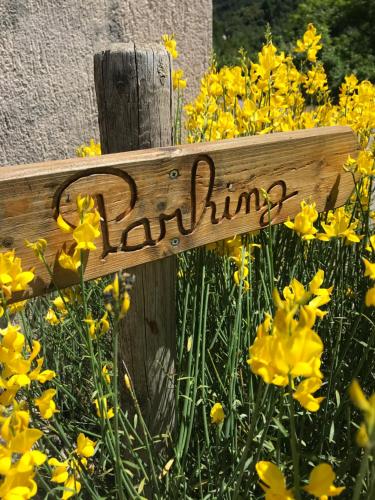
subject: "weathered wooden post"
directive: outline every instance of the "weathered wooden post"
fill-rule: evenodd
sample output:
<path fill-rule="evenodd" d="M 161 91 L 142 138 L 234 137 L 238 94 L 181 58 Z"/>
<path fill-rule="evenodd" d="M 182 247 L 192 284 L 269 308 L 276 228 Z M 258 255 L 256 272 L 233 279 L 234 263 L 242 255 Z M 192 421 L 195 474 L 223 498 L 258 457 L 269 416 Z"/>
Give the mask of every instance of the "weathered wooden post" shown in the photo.
<path fill-rule="evenodd" d="M 94 58 L 95 82 L 99 116 L 100 139 L 103 154 L 157 147 L 170 146 L 172 142 L 172 116 L 173 110 L 170 56 L 163 47 L 155 45 L 114 44 L 107 50 L 96 54 Z M 176 255 L 164 259 L 147 263 L 131 269 L 136 277 L 130 311 L 122 323 L 120 335 L 120 366 L 124 361 L 131 375 L 137 397 L 149 428 L 155 434 L 173 429 L 175 417 L 174 381 L 176 344 L 176 302 L 175 298 L 176 282 Z M 126 392 L 123 399 L 126 404 L 130 402 Z M 159 207 L 162 212 L 167 207 Z"/>

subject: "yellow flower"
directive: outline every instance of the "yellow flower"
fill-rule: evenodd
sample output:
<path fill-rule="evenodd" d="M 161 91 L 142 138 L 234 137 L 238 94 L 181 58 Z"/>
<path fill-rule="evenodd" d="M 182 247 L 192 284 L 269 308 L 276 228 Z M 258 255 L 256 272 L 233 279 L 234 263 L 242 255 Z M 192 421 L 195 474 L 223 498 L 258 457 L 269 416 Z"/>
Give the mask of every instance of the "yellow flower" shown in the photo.
<path fill-rule="evenodd" d="M 13 467 L 5 477 L 0 486 L 0 498 L 6 500 L 25 500 L 34 497 L 37 492 L 37 485 L 33 478 L 35 474 L 33 471 L 25 471 L 25 472 L 17 470 L 17 467 Z"/>
<path fill-rule="evenodd" d="M 106 311 L 105 313 L 99 321 L 98 323 L 98 327 L 99 335 L 102 335 L 108 332 L 110 325 L 108 319 L 108 314 Z"/>
<path fill-rule="evenodd" d="M 65 269 L 77 272 L 77 271 L 81 265 L 81 256 L 80 252 L 76 246 L 73 255 L 66 254 L 64 250 L 61 250 L 60 255 L 59 253 L 58 261 L 61 267 Z"/>
<path fill-rule="evenodd" d="M 61 214 L 59 214 L 57 219 L 56 222 L 58 226 L 63 232 L 67 233 L 71 233 L 73 230 L 73 229 L 64 219 Z"/>
<path fill-rule="evenodd" d="M 78 226 L 73 232 L 73 237 L 77 243 L 77 249 L 88 250 L 95 250 L 96 246 L 94 243 L 94 239 L 101 235 L 99 229 L 88 222 L 84 222 Z"/>
<path fill-rule="evenodd" d="M 89 325 L 89 333 L 90 337 L 94 339 L 96 336 L 96 321 L 92 318 L 91 314 L 91 312 L 87 318 L 83 320 L 85 323 Z"/>
<path fill-rule="evenodd" d="M 22 271 L 21 259 L 15 256 L 15 250 L 0 253 L 0 288 L 2 291 L 5 298 L 10 299 L 13 292 L 18 292 L 27 290 L 29 284 L 34 278 L 34 273 L 31 271 Z"/>
<path fill-rule="evenodd" d="M 95 453 L 95 448 L 96 442 L 91 440 L 82 433 L 78 434 L 77 443 L 76 453 L 80 456 L 88 458 L 94 455 Z"/>
<path fill-rule="evenodd" d="M 349 394 L 353 404 L 363 412 L 365 421 L 361 426 L 357 434 L 357 443 L 361 446 L 373 446 L 375 426 L 375 394 L 371 395 L 369 399 L 366 398 L 357 380 L 353 380 L 349 389 Z"/>
<path fill-rule="evenodd" d="M 63 462 L 58 461 L 56 458 L 52 458 L 48 460 L 48 463 L 53 469 L 51 480 L 52 482 L 63 483 L 68 479 L 68 473 L 69 463 L 67 460 Z"/>
<path fill-rule="evenodd" d="M 82 144 L 82 145 L 78 147 L 76 151 L 76 155 L 79 157 L 85 157 L 100 156 L 101 154 L 101 148 L 100 143 L 95 143 L 94 139 L 90 139 L 90 141 L 89 145 Z"/>
<path fill-rule="evenodd" d="M 373 252 L 375 252 L 375 234 L 374 234 L 370 236 L 369 241 L 366 247 L 366 251 Z"/>
<path fill-rule="evenodd" d="M 300 382 L 293 394 L 293 398 L 299 401 L 300 404 L 306 409 L 311 412 L 315 412 L 319 410 L 320 404 L 325 398 L 321 397 L 315 398 L 312 394 L 318 390 L 319 390 L 322 384 L 322 380 L 318 378 L 311 377 L 304 380 Z"/>
<path fill-rule="evenodd" d="M 362 258 L 363 261 L 365 265 L 365 271 L 364 275 L 365 277 L 368 276 L 371 280 L 375 280 L 375 263 L 372 263 L 365 258 Z"/>
<path fill-rule="evenodd" d="M 111 380 L 110 376 L 108 372 L 108 368 L 107 365 L 104 365 L 102 369 L 102 374 L 105 381 L 109 384 Z"/>
<path fill-rule="evenodd" d="M 214 424 L 221 424 L 223 421 L 225 417 L 224 411 L 222 406 L 221 403 L 215 403 L 211 409 L 210 413 L 211 419 L 211 423 Z"/>
<path fill-rule="evenodd" d="M 63 494 L 61 498 L 64 500 L 69 498 L 80 492 L 81 488 L 81 484 L 78 480 L 79 467 L 77 465 L 73 460 L 70 461 L 66 460 L 63 462 L 58 461 L 56 458 L 50 458 L 48 462 L 51 467 L 53 467 L 51 481 L 61 484 L 64 483 L 64 489 Z M 84 463 L 85 457 L 80 460 Z"/>
<path fill-rule="evenodd" d="M 317 229 L 314 226 L 314 222 L 318 219 L 318 214 L 315 203 L 308 204 L 303 200 L 300 205 L 302 210 L 296 216 L 293 223 L 289 218 L 284 224 L 289 228 L 297 232 L 298 235 L 304 240 L 310 240 L 315 238 L 315 234 L 317 233 Z"/>
<path fill-rule="evenodd" d="M 64 486 L 64 490 L 63 494 L 61 498 L 62 500 L 66 500 L 77 494 L 79 494 L 81 490 L 81 484 L 73 474 L 69 475 L 67 480 L 65 481 Z"/>
<path fill-rule="evenodd" d="M 57 316 L 54 310 L 50 308 L 49 308 L 45 317 L 45 320 L 53 326 L 58 324 L 62 322 L 61 321 Z"/>
<path fill-rule="evenodd" d="M 56 405 L 52 398 L 56 395 L 56 389 L 48 389 L 44 391 L 40 397 L 35 399 L 35 403 L 39 410 L 43 418 L 48 419 L 52 418 L 54 414 L 58 412 L 56 409 Z"/>
<path fill-rule="evenodd" d="M 301 52 L 299 53 L 307 52 L 307 59 L 312 62 L 315 62 L 317 53 L 323 46 L 319 44 L 320 38 L 321 40 L 321 35 L 317 35 L 316 29 L 313 24 L 309 23 L 306 31 L 301 39 L 297 40 L 297 45 L 294 52 Z"/>
<path fill-rule="evenodd" d="M 306 90 L 307 94 L 314 94 L 323 93 L 328 90 L 327 77 L 323 67 L 321 64 L 316 64 L 311 70 L 307 72 L 307 78 L 305 79 L 304 86 Z"/>
<path fill-rule="evenodd" d="M 109 330 L 110 326 L 109 322 L 107 318 L 108 316 L 108 315 L 107 311 L 99 321 L 94 320 L 91 316 L 90 312 L 89 316 L 83 321 L 89 325 L 89 335 L 94 339 L 104 334 Z"/>
<path fill-rule="evenodd" d="M 324 463 L 315 466 L 311 472 L 309 477 L 309 481 L 308 485 L 302 488 L 310 494 L 322 500 L 328 500 L 329 497 L 333 496 L 337 496 L 341 494 L 345 487 L 337 487 L 332 483 L 336 480 L 336 475 L 332 469 L 331 465 Z"/>
<path fill-rule="evenodd" d="M 239 270 L 235 271 L 233 277 L 234 281 L 238 286 L 242 280 L 243 281 L 248 275 L 249 273 L 249 271 L 248 267 L 244 266 L 243 266 L 241 270 Z"/>
<path fill-rule="evenodd" d="M 358 236 L 355 231 L 358 225 L 358 221 L 353 221 L 350 215 L 345 212 L 345 207 L 341 207 L 333 211 L 329 211 L 327 215 L 327 223 L 322 222 L 322 226 L 325 232 L 317 234 L 317 238 L 324 241 L 327 241 L 331 238 L 342 238 L 346 240 L 346 243 L 359 243 L 363 236 Z"/>
<path fill-rule="evenodd" d="M 164 34 L 162 37 L 162 40 L 166 49 L 175 60 L 178 56 L 178 52 L 176 49 L 176 41 L 173 35 Z"/>
<path fill-rule="evenodd" d="M 182 90 L 182 89 L 186 88 L 186 81 L 187 80 L 183 79 L 184 75 L 182 68 L 177 70 L 173 70 L 172 75 L 172 76 L 173 89 L 178 89 Z"/>
<path fill-rule="evenodd" d="M 67 298 L 66 298 L 63 299 L 59 294 L 59 296 L 55 298 L 52 302 L 56 308 L 60 313 L 64 315 L 68 312 L 66 308 L 66 302 L 68 302 Z"/>
<path fill-rule="evenodd" d="M 121 319 L 125 316 L 128 311 L 130 307 L 130 296 L 127 290 L 123 290 L 123 285 L 120 291 L 120 284 L 118 274 L 116 274 L 114 279 L 112 283 L 106 286 L 103 291 L 104 296 L 105 300 L 105 306 L 108 312 L 113 312 L 115 305 L 118 309 L 119 313 L 119 318 Z"/>
<path fill-rule="evenodd" d="M 81 219 L 83 219 L 86 214 L 94 209 L 95 203 L 94 199 L 91 196 L 87 195 L 82 196 L 81 194 L 78 194 L 76 201 L 78 213 L 79 214 Z"/>
<path fill-rule="evenodd" d="M 97 416 L 102 418 L 109 419 L 113 418 L 114 414 L 114 412 L 113 408 L 111 408 L 107 409 L 107 399 L 106 397 L 102 397 L 100 404 L 98 399 L 95 399 L 94 402 L 96 409 Z"/>
<path fill-rule="evenodd" d="M 375 287 L 371 287 L 366 293 L 365 299 L 365 303 L 367 307 L 375 306 Z"/>
<path fill-rule="evenodd" d="M 249 349 L 249 358 L 247 362 L 252 372 L 260 376 L 267 383 L 284 387 L 297 377 L 302 377 L 306 379 L 300 382 L 293 396 L 304 407 L 310 411 L 317 411 L 323 398 L 315 398 L 312 394 L 320 388 L 323 376 L 320 369 L 323 344 L 318 334 L 312 329 L 317 317 L 323 317 L 325 312 L 318 308 L 329 302 L 332 288 L 321 288 L 325 273 L 319 269 L 309 284 L 309 289 L 305 290 L 302 284 L 294 278 L 289 286 L 285 287 L 283 291 L 283 298 L 276 289 L 273 294 L 276 311 L 274 319 L 268 313 L 263 323 L 258 326 L 256 339 Z"/>
<path fill-rule="evenodd" d="M 374 157 L 372 152 L 368 150 L 361 150 L 358 154 L 357 159 L 353 159 L 350 155 L 347 161 L 344 166 L 344 169 L 353 173 L 357 172 L 364 176 L 375 175 L 374 162 Z"/>
<path fill-rule="evenodd" d="M 256 470 L 261 481 L 260 485 L 263 490 L 266 494 L 266 498 L 270 500 L 294 500 L 294 497 L 292 491 L 286 487 L 286 482 L 284 476 L 278 467 L 272 463 L 267 461 L 261 461 L 256 464 Z"/>
<path fill-rule="evenodd" d="M 33 242 L 29 242 L 28 240 L 24 240 L 27 247 L 34 251 L 35 255 L 41 260 L 43 260 L 43 256 L 45 252 L 45 250 L 47 246 L 47 242 L 45 239 L 41 238 Z"/>

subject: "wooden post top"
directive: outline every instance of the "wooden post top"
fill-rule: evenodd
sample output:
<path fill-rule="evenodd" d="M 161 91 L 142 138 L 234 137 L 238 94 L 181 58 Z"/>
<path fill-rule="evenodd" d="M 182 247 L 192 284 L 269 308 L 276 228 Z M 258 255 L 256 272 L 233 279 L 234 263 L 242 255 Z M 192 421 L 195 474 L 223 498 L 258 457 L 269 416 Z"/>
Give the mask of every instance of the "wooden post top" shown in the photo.
<path fill-rule="evenodd" d="M 57 282 L 62 288 L 78 281 L 74 273 L 60 268 L 56 257 L 65 243 L 65 250 L 73 244 L 72 238 L 57 227 L 56 220 L 59 214 L 72 224 L 76 208 L 75 201 L 78 194 L 89 194 L 95 198 L 101 217 L 101 237 L 96 251 L 90 252 L 85 269 L 85 279 L 92 279 L 124 268 L 128 268 L 228 237 L 285 221 L 288 216 L 292 218 L 299 212 L 301 200 L 314 200 L 318 211 L 324 211 L 344 204 L 354 188 L 352 176 L 342 168 L 349 155 L 355 157 L 358 150 L 356 137 L 349 127 L 324 127 L 318 128 L 256 136 L 214 142 L 153 149 L 106 155 L 94 158 L 81 158 L 0 168 L 0 244 L 7 249 L 15 249 L 25 268 L 34 267 L 37 278 L 32 285 L 32 294 L 42 294 L 50 288 L 50 280 L 42 265 L 24 244 L 25 239 L 32 241 L 44 237 L 48 243 L 45 256 L 52 268 Z M 268 207 L 261 194 L 263 189 L 267 192 L 271 203 L 270 220 Z"/>

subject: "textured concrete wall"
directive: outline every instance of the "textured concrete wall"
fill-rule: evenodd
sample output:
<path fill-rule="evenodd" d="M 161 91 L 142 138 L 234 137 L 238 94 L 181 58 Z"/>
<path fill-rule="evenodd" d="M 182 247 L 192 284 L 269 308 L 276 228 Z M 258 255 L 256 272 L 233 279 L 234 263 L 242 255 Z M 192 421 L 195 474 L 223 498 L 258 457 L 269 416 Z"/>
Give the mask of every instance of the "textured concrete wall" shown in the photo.
<path fill-rule="evenodd" d="M 113 42 L 158 42 L 163 33 L 175 33 L 181 55 L 178 63 L 185 71 L 189 85 L 188 96 L 193 96 L 197 89 L 200 77 L 208 65 L 212 48 L 212 0 L 0 0 L 0 165 L 39 161 L 73 156 L 76 146 L 92 137 L 98 138 L 97 115 L 93 77 L 93 54 Z"/>

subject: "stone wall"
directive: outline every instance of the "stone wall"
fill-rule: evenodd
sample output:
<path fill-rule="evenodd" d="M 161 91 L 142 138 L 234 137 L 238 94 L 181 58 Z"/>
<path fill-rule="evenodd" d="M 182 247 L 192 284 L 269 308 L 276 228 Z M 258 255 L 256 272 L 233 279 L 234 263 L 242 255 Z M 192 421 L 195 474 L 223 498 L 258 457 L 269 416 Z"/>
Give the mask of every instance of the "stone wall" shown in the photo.
<path fill-rule="evenodd" d="M 32 162 L 73 156 L 77 145 L 93 137 L 98 139 L 97 113 L 93 77 L 93 54 L 113 42 L 158 42 L 163 33 L 175 33 L 180 54 L 178 65 L 184 69 L 188 80 L 187 97 L 192 97 L 197 90 L 200 77 L 209 64 L 212 47 L 212 0 L 1 0 L 0 8 L 0 165 Z"/>

